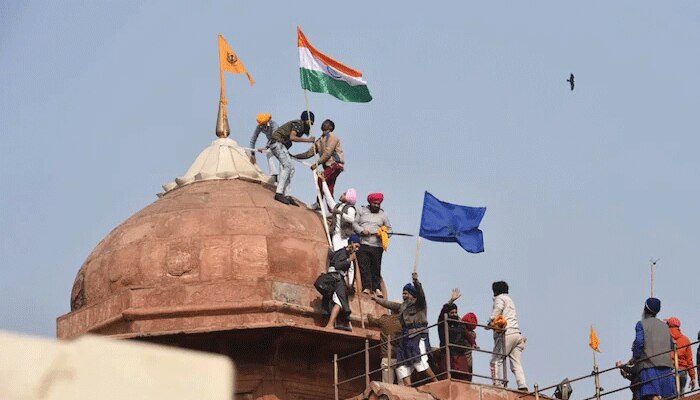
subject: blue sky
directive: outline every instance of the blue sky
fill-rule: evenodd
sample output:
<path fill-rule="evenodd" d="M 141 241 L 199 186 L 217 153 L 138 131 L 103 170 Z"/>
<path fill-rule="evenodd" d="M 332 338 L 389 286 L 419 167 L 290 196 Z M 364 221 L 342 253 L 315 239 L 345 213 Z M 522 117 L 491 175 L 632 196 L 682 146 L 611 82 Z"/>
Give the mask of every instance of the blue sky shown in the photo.
<path fill-rule="evenodd" d="M 597 1 L 582 3 L 543 1 L 501 4 L 461 2 L 428 6 L 361 1 L 349 4 L 322 2 L 242 2 L 96 1 L 0 3 L 0 181 L 0 328 L 53 337 L 56 317 L 69 311 L 70 290 L 77 270 L 95 245 L 116 225 L 155 200 L 161 185 L 184 173 L 199 152 L 213 140 L 219 90 L 216 35 L 223 34 L 258 82 L 251 88 L 243 76 L 226 76 L 232 138 L 246 144 L 258 112 L 270 112 L 278 123 L 297 118 L 305 103 L 299 84 L 295 26 L 300 25 L 313 45 L 364 73 L 374 100 L 367 104 L 347 104 L 321 94 L 308 95 L 317 119 L 333 118 L 347 154 L 347 171 L 338 179 L 338 188 L 357 187 L 361 198 L 374 191 L 385 192 L 385 206 L 396 231 L 417 233 L 424 189 L 451 203 L 489 207 L 482 224 L 487 252 L 473 256 L 450 244 L 423 242 L 419 273 L 427 292 L 432 320 L 454 287 L 461 288 L 460 312 L 475 311 L 482 321 L 491 311 L 491 281 L 508 280 L 529 345 L 522 358 L 530 384 L 545 386 L 592 370 L 587 328 L 594 323 L 603 344 L 599 362 L 604 367 L 628 358 L 635 325 L 649 291 L 649 258 L 660 257 L 655 292 L 663 301 L 661 317 L 679 316 L 684 332 L 693 340 L 700 326 L 697 257 L 700 193 L 696 113 L 700 105 L 699 67 L 700 7 L 697 2 Z M 409 279 L 416 241 L 396 237 L 384 259 L 384 273 L 393 299 Z M 309 200 L 314 196 L 311 180 L 300 166 L 294 181 L 294 195 Z M 603 378 L 603 387 L 618 387 L 625 382 L 615 373 Z M 577 395 L 592 395 L 592 382 L 574 387 Z M 576 75 L 577 89 L 571 93 L 565 80 L 571 71 Z M 482 332 L 477 340 L 482 347 L 491 347 L 491 336 Z M 477 357 L 476 371 L 487 372 L 487 359 Z"/>

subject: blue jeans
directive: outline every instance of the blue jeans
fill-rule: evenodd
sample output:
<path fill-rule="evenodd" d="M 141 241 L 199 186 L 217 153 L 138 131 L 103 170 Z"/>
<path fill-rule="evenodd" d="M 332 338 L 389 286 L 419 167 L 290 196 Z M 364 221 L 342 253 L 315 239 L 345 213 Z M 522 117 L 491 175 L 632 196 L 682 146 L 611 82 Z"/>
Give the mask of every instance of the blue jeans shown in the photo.
<path fill-rule="evenodd" d="M 289 196 L 291 178 L 294 174 L 294 167 L 288 150 L 282 143 L 274 142 L 270 146 L 270 150 L 279 161 L 281 170 L 278 177 L 276 192 L 285 196 Z"/>

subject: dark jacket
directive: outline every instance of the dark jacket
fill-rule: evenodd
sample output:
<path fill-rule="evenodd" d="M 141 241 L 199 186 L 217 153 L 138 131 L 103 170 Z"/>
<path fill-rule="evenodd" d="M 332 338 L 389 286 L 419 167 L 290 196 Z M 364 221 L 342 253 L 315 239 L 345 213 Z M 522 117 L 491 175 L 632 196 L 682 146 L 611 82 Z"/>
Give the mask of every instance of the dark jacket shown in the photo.
<path fill-rule="evenodd" d="M 413 299 L 404 301 L 403 303 L 398 303 L 379 298 L 376 299 L 377 303 L 391 310 L 397 311 L 402 325 L 404 329 L 408 328 L 410 329 L 427 326 L 427 306 L 424 292 L 418 279 L 413 282 L 417 292 L 417 297 Z"/>
<path fill-rule="evenodd" d="M 465 325 L 458 319 L 453 320 L 448 318 L 447 326 L 448 324 L 449 343 L 461 346 L 469 346 L 470 344 L 467 337 L 467 333 Z M 445 337 L 444 316 L 449 310 L 449 304 L 445 303 L 438 317 L 438 332 L 440 343 L 440 347 L 444 347 L 446 343 Z M 466 354 L 466 349 L 450 346 L 450 353 L 455 355 L 460 354 Z"/>

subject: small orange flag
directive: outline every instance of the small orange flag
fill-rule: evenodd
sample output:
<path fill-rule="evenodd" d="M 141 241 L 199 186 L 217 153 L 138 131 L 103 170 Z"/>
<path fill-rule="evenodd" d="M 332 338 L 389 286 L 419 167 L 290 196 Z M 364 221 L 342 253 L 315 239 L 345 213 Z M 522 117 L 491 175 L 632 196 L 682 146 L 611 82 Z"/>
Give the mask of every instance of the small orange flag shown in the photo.
<path fill-rule="evenodd" d="M 223 37 L 221 34 L 218 37 L 219 48 L 220 64 L 221 71 L 227 71 L 236 74 L 245 74 L 249 80 L 251 85 L 254 85 L 255 81 L 247 71 L 242 62 Z"/>
<path fill-rule="evenodd" d="M 601 352 L 600 348 L 599 350 L 600 341 L 592 325 L 591 324 L 590 330 L 590 334 L 589 345 L 591 349 L 597 352 Z"/>

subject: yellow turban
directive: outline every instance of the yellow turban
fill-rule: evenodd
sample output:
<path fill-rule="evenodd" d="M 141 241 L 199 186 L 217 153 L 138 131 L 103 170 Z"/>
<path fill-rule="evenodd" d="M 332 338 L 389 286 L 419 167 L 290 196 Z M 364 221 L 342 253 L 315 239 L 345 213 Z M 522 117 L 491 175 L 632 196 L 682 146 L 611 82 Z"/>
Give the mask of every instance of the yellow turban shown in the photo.
<path fill-rule="evenodd" d="M 265 113 L 261 113 L 256 116 L 256 120 L 259 125 L 267 124 L 271 119 L 272 118 L 271 114 Z"/>

